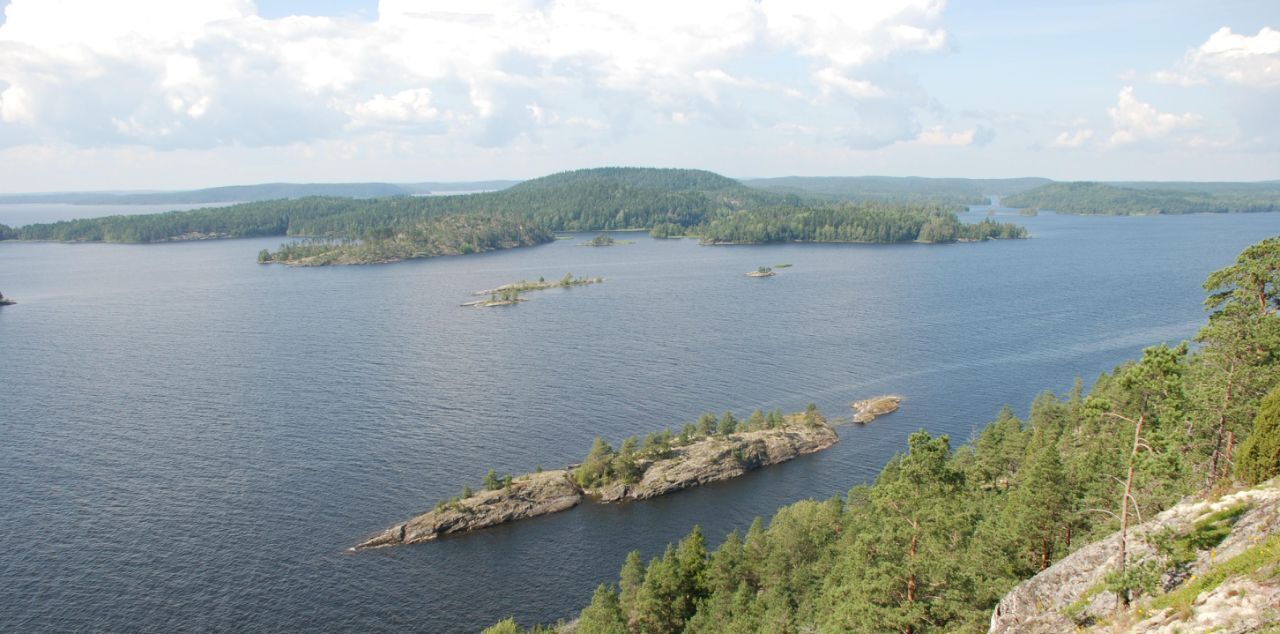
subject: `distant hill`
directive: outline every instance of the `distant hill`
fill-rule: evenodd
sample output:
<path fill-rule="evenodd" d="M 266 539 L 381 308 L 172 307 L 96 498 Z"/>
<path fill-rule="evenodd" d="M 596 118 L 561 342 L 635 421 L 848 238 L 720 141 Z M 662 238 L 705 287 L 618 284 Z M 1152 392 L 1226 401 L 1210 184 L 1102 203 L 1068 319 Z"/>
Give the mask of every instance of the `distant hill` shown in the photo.
<path fill-rule="evenodd" d="M 368 198 L 411 195 L 416 192 L 405 186 L 383 183 L 319 183 L 315 184 L 270 183 L 266 184 L 230 186 L 181 191 L 139 192 L 79 192 L 0 195 L 0 203 L 9 204 L 34 203 L 62 203 L 91 205 L 102 204 L 191 204 L 262 201 L 313 196 L 328 196 L 354 198 Z"/>
<path fill-rule="evenodd" d="M 433 181 L 397 184 L 414 195 L 427 194 L 462 193 L 496 191 L 508 188 L 521 182 L 517 180 L 485 180 L 483 181 L 468 181 L 446 182 Z"/>
<path fill-rule="evenodd" d="M 1140 215 L 1201 213 L 1236 213 L 1280 211 L 1280 183 L 1272 181 L 1256 183 L 1209 183 L 1175 182 L 1121 183 L 1078 182 L 1051 183 L 1006 198 L 1002 201 L 1006 206 L 1045 209 L 1067 214 Z"/>
<path fill-rule="evenodd" d="M 853 177 L 786 177 L 743 180 L 746 185 L 767 190 L 819 197 L 824 199 L 856 202 L 863 201 L 892 202 L 927 202 L 955 206 L 987 203 L 990 195 L 1007 196 L 1053 182 L 1044 178 L 977 179 L 869 176 Z"/>
<path fill-rule="evenodd" d="M 273 195 L 272 199 L 212 209 L 99 218 L 27 226 L 7 231 L 12 238 L 81 241 L 149 242 L 174 239 L 276 235 L 297 235 L 379 239 L 403 227 L 420 226 L 423 220 L 449 215 L 470 214 L 519 218 L 551 231 L 645 229 L 664 223 L 686 227 L 706 223 L 710 218 L 754 205 L 795 203 L 795 197 L 747 188 L 736 181 L 707 171 L 639 168 L 601 168 L 559 173 L 527 181 L 499 191 L 460 195 L 407 196 L 397 188 L 392 196 L 373 198 L 325 196 L 291 197 L 281 195 L 300 191 L 283 189 L 255 190 Z"/>

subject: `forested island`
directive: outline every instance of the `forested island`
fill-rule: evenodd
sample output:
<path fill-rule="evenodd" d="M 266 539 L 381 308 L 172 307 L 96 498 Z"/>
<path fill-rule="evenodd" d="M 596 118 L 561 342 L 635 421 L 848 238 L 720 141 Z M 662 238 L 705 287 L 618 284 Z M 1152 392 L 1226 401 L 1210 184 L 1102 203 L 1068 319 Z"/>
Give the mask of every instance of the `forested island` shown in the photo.
<path fill-rule="evenodd" d="M 587 499 L 605 503 L 647 499 L 699 485 L 741 476 L 749 471 L 826 449 L 837 442 L 839 437 L 813 404 L 803 412 L 787 415 L 775 410 L 767 414 L 757 410 L 741 422 L 728 412 L 719 418 L 709 412 L 674 434 L 670 429 L 648 434 L 643 441 L 634 436 L 627 439 L 616 450 L 602 438 L 597 437 L 582 463 L 564 469 L 501 477 L 491 470 L 478 493 L 467 485 L 459 496 L 438 502 L 433 510 L 390 528 L 354 547 L 356 550 L 430 541 L 445 535 L 465 532 L 566 510 Z"/>
<path fill-rule="evenodd" d="M 551 242 L 555 231 L 649 230 L 656 237 L 697 236 L 709 244 L 781 242 L 950 242 L 1026 236 L 1021 227 L 992 223 L 964 224 L 942 205 L 927 203 L 834 202 L 820 198 L 748 187 L 732 179 L 701 170 L 632 168 L 599 168 L 562 173 L 526 181 L 500 191 L 464 195 L 372 198 L 311 197 L 240 204 L 211 209 L 77 220 L 0 229 L 0 239 L 127 242 L 146 242 L 292 235 L 301 239 L 259 254 L 259 262 L 304 265 L 385 263 L 414 258 L 471 253 Z M 605 234 L 598 244 L 608 245 L 613 239 Z"/>
<path fill-rule="evenodd" d="M 1243 213 L 1280 211 L 1280 182 L 1248 183 L 1123 183 L 1068 182 L 1048 184 L 1003 198 L 1002 203 L 1010 207 L 1048 209 L 1064 214 L 1115 215 L 1148 215 L 1202 213 Z"/>
<path fill-rule="evenodd" d="M 618 244 L 625 244 L 625 242 L 619 242 L 610 235 L 602 233 L 595 236 L 590 240 L 581 244 L 581 246 L 600 247 L 614 246 Z"/>
<path fill-rule="evenodd" d="M 889 461 L 874 482 L 822 501 L 803 501 L 781 508 L 769 521 L 757 518 L 743 534 L 732 532 L 712 551 L 699 528 L 646 563 L 636 551 L 625 557 L 616 583 L 601 584 L 573 624 L 579 634 L 659 632 L 988 632 L 1134 631 L 1255 631 L 1274 631 L 1280 612 L 1280 380 L 1280 236 L 1248 247 L 1232 265 L 1210 275 L 1205 283 L 1208 320 L 1190 345 L 1158 345 L 1098 378 L 1087 393 L 1079 381 L 1064 397 L 1045 392 L 1033 401 L 1025 421 L 1006 408 L 967 445 L 953 447 L 949 438 L 920 431 L 910 435 L 905 451 Z M 491 634 L 509 634 L 523 630 L 509 618 L 487 630 Z"/>
<path fill-rule="evenodd" d="M 713 220 L 698 231 L 703 243 L 713 245 L 789 242 L 862 243 L 894 243 L 907 242 L 940 243 L 1023 238 L 1029 237 L 1026 229 L 1015 224 L 999 223 L 986 219 L 977 223 L 962 223 L 955 214 L 940 212 L 923 207 L 870 204 L 857 205 L 842 204 L 828 207 L 776 207 L 748 210 Z"/>

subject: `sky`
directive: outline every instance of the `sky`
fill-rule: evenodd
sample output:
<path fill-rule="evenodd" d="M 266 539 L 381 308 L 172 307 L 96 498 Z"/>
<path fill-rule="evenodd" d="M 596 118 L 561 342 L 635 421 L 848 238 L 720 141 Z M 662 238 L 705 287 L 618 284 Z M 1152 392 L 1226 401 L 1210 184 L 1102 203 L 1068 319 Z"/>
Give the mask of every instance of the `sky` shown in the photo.
<path fill-rule="evenodd" d="M 429 181 L 528 178 L 568 169 L 612 165 L 704 168 L 735 177 L 880 175 L 954 177 L 1043 176 L 1063 180 L 1280 180 L 1280 3 L 1273 0 L 1128 2 L 863 0 L 356 0 L 0 0 L 0 192 L 187 188 L 263 182 Z"/>

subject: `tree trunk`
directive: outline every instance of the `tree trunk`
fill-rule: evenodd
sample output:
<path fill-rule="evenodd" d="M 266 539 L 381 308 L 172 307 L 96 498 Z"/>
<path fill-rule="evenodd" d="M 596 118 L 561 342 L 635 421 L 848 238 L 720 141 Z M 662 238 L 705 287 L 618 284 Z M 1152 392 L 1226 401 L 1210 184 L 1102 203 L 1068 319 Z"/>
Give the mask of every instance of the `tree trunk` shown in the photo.
<path fill-rule="evenodd" d="M 1135 426 L 1134 440 L 1129 459 L 1127 479 L 1122 500 L 1120 538 L 1120 571 L 1122 575 L 1126 572 L 1127 564 L 1127 548 L 1128 510 L 1135 470 L 1136 457 L 1140 444 L 1141 433 L 1145 420 L 1145 413 L 1140 415 Z M 1127 608 L 1131 601 L 1129 590 L 1126 586 L 1121 590 L 1119 599 L 1123 607 Z"/>
<path fill-rule="evenodd" d="M 1212 488 L 1217 481 L 1221 451 L 1226 422 L 1226 413 L 1232 397 L 1235 363 L 1233 359 L 1227 373 L 1228 379 L 1219 412 L 1219 418 L 1215 434 L 1215 442 L 1211 460 L 1208 479 L 1206 488 Z"/>
<path fill-rule="evenodd" d="M 1227 431 L 1226 447 L 1223 453 L 1224 459 L 1224 471 L 1230 469 L 1232 464 L 1231 455 L 1232 455 L 1234 440 L 1234 432 Z"/>

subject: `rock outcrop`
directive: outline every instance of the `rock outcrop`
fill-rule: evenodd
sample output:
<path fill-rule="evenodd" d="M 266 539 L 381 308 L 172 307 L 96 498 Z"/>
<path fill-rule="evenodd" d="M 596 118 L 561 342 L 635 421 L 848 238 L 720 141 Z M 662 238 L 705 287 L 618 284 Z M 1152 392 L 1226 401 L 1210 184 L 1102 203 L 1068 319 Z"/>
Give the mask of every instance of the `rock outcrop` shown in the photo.
<path fill-rule="evenodd" d="M 394 526 L 354 547 L 355 550 L 430 541 L 444 535 L 475 530 L 509 522 L 567 510 L 577 505 L 582 500 L 582 494 L 566 469 L 528 474 L 515 479 L 508 488 L 482 491 L 468 498 L 445 503 L 441 507 Z"/>
<path fill-rule="evenodd" d="M 658 459 L 642 459 L 637 464 L 642 474 L 635 484 L 613 482 L 584 491 L 574 480 L 572 468 L 526 474 L 513 480 L 509 487 L 482 491 L 469 497 L 441 503 L 436 509 L 394 526 L 355 546 L 353 550 L 426 542 L 448 534 L 461 533 L 566 510 L 575 506 L 587 495 L 600 502 L 647 499 L 699 485 L 738 477 L 754 469 L 787 461 L 828 448 L 838 441 L 837 434 L 821 415 L 814 412 L 787 415 L 778 427 L 697 438 L 688 444 L 672 448 L 668 456 Z"/>
<path fill-rule="evenodd" d="M 1117 596 L 1105 589 L 1105 576 L 1117 568 L 1120 538 L 1118 533 L 1082 548 L 1017 586 L 1001 600 L 992 616 L 990 634 L 1052 633 L 1077 631 L 1146 633 L 1251 632 L 1280 621 L 1280 482 L 1275 480 L 1255 488 L 1241 491 L 1211 501 L 1189 500 L 1165 511 L 1129 532 L 1129 566 L 1154 566 L 1161 574 L 1155 595 L 1138 598 L 1127 610 L 1117 610 Z M 1221 539 L 1216 545 L 1183 549 L 1181 560 L 1171 560 L 1167 550 L 1159 552 L 1154 543 L 1216 532 Z"/>
<path fill-rule="evenodd" d="M 616 484 L 591 491 L 602 501 L 637 500 L 648 499 L 695 486 L 738 477 L 754 469 L 787 461 L 828 448 L 839 440 L 835 431 L 824 421 L 816 420 L 811 424 L 790 420 L 784 428 L 735 433 L 727 437 L 711 436 L 674 450 L 674 456 L 640 464 L 644 475 L 633 485 Z"/>
<path fill-rule="evenodd" d="M 870 422 L 879 416 L 894 412 L 898 409 L 903 398 L 897 395 L 884 395 L 854 402 L 851 406 L 854 411 L 853 422 L 861 424 Z"/>

